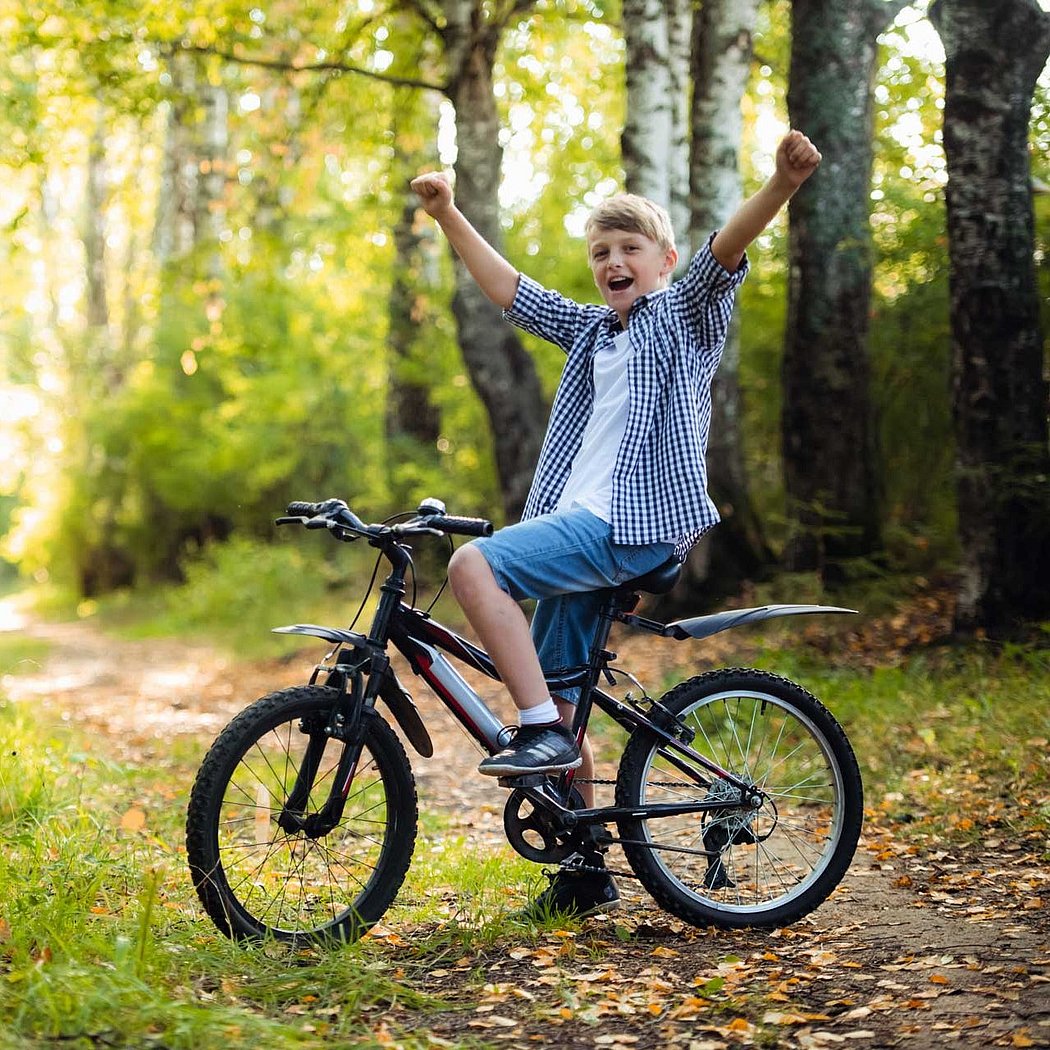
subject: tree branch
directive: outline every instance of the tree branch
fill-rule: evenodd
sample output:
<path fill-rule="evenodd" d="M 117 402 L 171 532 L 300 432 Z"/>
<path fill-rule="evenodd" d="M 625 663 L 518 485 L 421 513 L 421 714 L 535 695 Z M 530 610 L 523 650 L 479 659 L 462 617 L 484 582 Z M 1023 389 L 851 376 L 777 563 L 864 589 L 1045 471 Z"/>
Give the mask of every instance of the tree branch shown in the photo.
<path fill-rule="evenodd" d="M 437 16 L 432 13 L 421 0 L 401 0 L 401 3 L 394 5 L 408 11 L 418 17 L 431 28 L 433 32 L 439 36 L 443 36 L 445 31 Z"/>
<path fill-rule="evenodd" d="M 536 0 L 511 0 L 504 10 L 493 17 L 492 24 L 501 32 L 516 18 L 522 17 L 536 4 Z"/>
<path fill-rule="evenodd" d="M 183 41 L 154 41 L 160 49 L 170 55 L 180 51 L 214 56 L 226 61 L 241 65 L 286 72 L 326 73 L 344 73 L 362 76 L 395 86 L 435 91 L 441 93 L 446 93 L 446 85 L 414 78 L 381 73 L 345 62 L 333 60 L 310 63 L 302 63 L 279 59 L 246 56 L 214 46 L 195 44 Z"/>

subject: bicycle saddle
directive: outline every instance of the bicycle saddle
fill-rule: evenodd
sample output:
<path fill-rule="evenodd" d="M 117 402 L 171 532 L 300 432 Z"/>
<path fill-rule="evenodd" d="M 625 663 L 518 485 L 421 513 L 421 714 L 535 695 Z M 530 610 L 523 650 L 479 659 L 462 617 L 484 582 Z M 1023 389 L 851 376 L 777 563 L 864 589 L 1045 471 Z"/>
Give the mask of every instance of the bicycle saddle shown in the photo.
<path fill-rule="evenodd" d="M 616 589 L 621 592 L 643 592 L 653 594 L 664 594 L 670 591 L 678 581 L 682 572 L 682 563 L 672 558 L 645 574 L 620 584 Z"/>

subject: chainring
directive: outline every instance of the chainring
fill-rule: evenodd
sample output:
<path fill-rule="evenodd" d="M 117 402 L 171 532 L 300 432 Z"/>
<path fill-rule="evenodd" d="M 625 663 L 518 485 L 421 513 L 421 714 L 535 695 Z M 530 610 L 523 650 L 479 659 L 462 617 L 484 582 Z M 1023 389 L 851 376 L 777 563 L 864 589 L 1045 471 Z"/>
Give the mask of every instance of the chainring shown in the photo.
<path fill-rule="evenodd" d="M 504 829 L 509 842 L 520 855 L 531 861 L 539 863 L 559 863 L 579 849 L 580 843 L 579 829 L 567 830 L 557 828 L 554 814 L 536 805 L 521 790 L 513 790 L 508 798 L 504 812 Z M 568 806 L 572 809 L 583 808 L 583 798 L 574 786 L 570 791 Z"/>

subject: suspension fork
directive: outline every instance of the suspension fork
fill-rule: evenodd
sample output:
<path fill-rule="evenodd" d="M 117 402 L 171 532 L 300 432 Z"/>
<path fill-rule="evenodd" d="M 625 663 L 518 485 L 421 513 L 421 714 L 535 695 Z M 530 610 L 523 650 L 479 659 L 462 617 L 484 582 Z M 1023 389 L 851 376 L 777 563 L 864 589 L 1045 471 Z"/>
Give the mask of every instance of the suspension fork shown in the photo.
<path fill-rule="evenodd" d="M 343 679 L 346 702 L 336 706 L 322 732 L 312 737 L 307 751 L 311 764 L 304 761 L 295 785 L 281 816 L 314 840 L 328 834 L 340 821 L 364 747 L 364 711 L 375 707 L 383 679 L 390 666 L 390 658 L 386 654 L 386 643 L 405 592 L 404 573 L 411 561 L 406 549 L 399 544 L 382 548 L 393 568 L 380 588 L 379 602 L 369 635 L 369 654 Z M 305 815 L 303 811 L 310 794 L 325 746 L 330 738 L 343 741 L 328 797 L 315 814 Z"/>
<path fill-rule="evenodd" d="M 394 567 L 381 588 L 380 600 L 368 639 L 369 654 L 360 663 L 341 674 L 342 695 L 345 701 L 335 706 L 326 724 L 310 732 L 310 739 L 293 788 L 278 818 L 278 825 L 288 833 L 302 832 L 311 838 L 319 838 L 334 829 L 341 819 L 364 745 L 365 709 L 374 707 L 382 681 L 389 667 L 389 658 L 385 651 L 391 623 L 405 593 L 404 574 L 409 561 L 407 552 L 397 545 L 386 552 Z M 316 813 L 306 814 L 306 807 L 328 740 L 341 741 L 342 748 L 327 799 Z"/>
<path fill-rule="evenodd" d="M 277 820 L 278 825 L 288 833 L 304 832 L 308 837 L 316 838 L 328 833 L 339 823 L 363 747 L 363 713 L 366 699 L 364 674 L 358 669 L 347 677 L 348 689 L 324 725 L 319 718 L 312 726 L 304 725 L 303 730 L 309 734 L 309 740 L 293 787 Z M 324 804 L 313 815 L 305 812 L 320 764 L 330 740 L 342 745 L 330 790 Z"/>

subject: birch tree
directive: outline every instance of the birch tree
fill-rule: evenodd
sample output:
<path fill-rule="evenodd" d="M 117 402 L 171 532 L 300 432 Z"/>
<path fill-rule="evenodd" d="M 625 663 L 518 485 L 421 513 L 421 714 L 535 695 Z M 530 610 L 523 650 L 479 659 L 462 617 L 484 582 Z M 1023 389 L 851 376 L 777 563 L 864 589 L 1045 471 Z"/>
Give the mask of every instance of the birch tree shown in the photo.
<path fill-rule="evenodd" d="M 626 50 L 625 63 L 627 106 L 621 145 L 627 191 L 640 194 L 668 209 L 683 262 L 689 258 L 688 219 L 688 109 L 689 57 L 692 11 L 688 0 L 623 0 L 622 21 Z"/>
<path fill-rule="evenodd" d="M 739 157 L 742 132 L 742 102 L 753 52 L 752 37 L 759 0 L 706 0 L 694 18 L 691 53 L 692 95 L 690 115 L 689 240 L 694 250 L 738 208 L 743 198 Z M 770 562 L 771 554 L 750 498 L 744 464 L 744 441 L 739 380 L 740 330 L 739 314 L 735 314 L 712 389 L 712 422 L 708 450 L 708 474 L 711 493 L 722 514 L 722 523 L 703 539 L 688 561 L 689 590 L 702 590 L 708 595 L 725 593 Z"/>
<path fill-rule="evenodd" d="M 938 0 L 929 12 L 947 53 L 944 140 L 948 168 L 947 205 L 959 531 L 963 557 L 955 625 L 964 630 L 983 628 L 995 636 L 1008 632 L 1017 619 L 1050 617 L 1050 460 L 1042 335 L 1034 261 L 1034 221 L 1028 133 L 1033 91 L 1050 52 L 1050 15 L 1033 0 Z"/>

